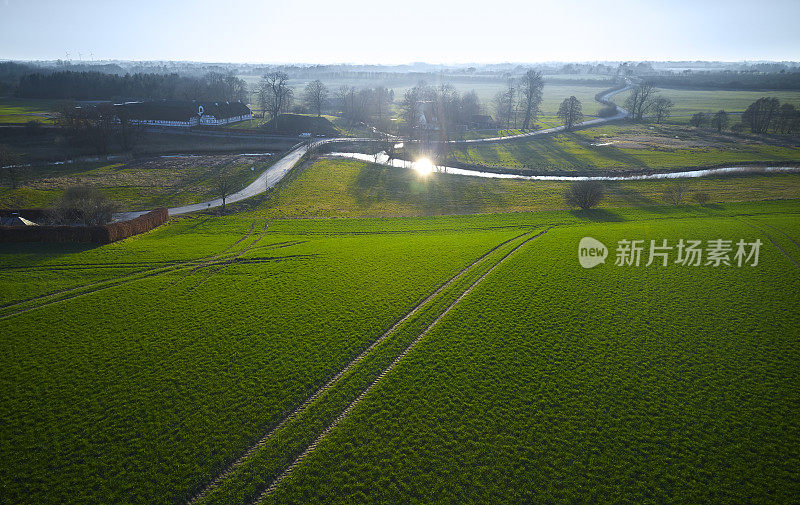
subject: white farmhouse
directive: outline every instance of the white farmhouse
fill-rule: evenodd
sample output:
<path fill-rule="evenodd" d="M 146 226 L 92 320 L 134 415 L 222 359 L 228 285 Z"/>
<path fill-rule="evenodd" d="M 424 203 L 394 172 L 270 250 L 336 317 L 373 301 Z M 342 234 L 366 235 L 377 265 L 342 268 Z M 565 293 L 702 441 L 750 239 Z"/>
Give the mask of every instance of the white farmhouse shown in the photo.
<path fill-rule="evenodd" d="M 163 101 L 129 102 L 114 105 L 119 108 L 118 116 L 125 117 L 132 123 L 145 125 L 171 127 L 188 127 L 201 125 L 210 126 L 218 126 L 252 119 L 252 114 L 249 108 L 241 102 L 213 102 L 177 101 L 161 100 Z"/>

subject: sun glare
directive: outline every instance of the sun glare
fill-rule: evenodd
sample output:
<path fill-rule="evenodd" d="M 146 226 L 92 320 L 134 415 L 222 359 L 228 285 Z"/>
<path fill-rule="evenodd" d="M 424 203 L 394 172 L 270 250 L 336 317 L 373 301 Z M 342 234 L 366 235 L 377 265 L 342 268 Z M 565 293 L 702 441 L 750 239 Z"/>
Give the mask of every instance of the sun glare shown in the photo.
<path fill-rule="evenodd" d="M 418 173 L 422 175 L 426 175 L 430 174 L 433 170 L 433 166 L 430 160 L 426 158 L 421 158 L 414 163 L 414 168 Z"/>

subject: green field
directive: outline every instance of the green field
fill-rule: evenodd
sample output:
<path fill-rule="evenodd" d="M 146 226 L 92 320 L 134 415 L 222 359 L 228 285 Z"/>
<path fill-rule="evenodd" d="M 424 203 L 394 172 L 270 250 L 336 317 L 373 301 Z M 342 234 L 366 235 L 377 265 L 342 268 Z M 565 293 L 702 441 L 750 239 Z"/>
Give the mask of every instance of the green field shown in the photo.
<path fill-rule="evenodd" d="M 615 171 L 635 171 L 690 168 L 742 163 L 800 163 L 800 150 L 792 139 L 776 141 L 700 131 L 687 127 L 663 125 L 655 126 L 639 124 L 617 124 L 533 139 L 522 139 L 498 143 L 456 146 L 452 155 L 456 160 L 473 165 L 529 169 L 534 173 L 558 172 L 563 173 L 597 173 L 597 169 Z"/>
<path fill-rule="evenodd" d="M 675 104 L 672 110 L 672 116 L 689 116 L 697 112 L 713 113 L 723 109 L 729 112 L 742 112 L 752 103 L 760 97 L 776 97 L 783 103 L 790 103 L 800 107 L 800 91 L 744 91 L 722 90 L 703 90 L 658 88 L 658 95 L 668 98 Z M 612 100 L 618 104 L 623 105 L 630 92 L 624 92 L 617 95 Z"/>
<path fill-rule="evenodd" d="M 800 173 L 686 179 L 687 203 L 700 191 L 710 195 L 708 204 L 665 205 L 664 194 L 675 181 L 605 182 L 606 197 L 598 208 L 587 212 L 564 209 L 565 182 L 488 179 L 389 168 L 360 161 L 323 157 L 305 161 L 270 192 L 214 213 L 175 218 L 155 230 L 108 245 L 0 244 L 0 491 L 3 503 L 187 503 L 212 505 L 254 503 L 790 503 L 800 492 L 796 469 L 800 464 L 800 346 Z M 596 173 L 658 170 L 720 164 L 800 162 L 794 140 L 695 131 L 682 126 L 619 123 L 545 138 L 456 148 L 452 156 L 461 162 L 540 172 Z M 226 167 L 241 186 L 269 165 L 273 158 L 217 155 L 39 166 L 25 173 L 21 189 L 0 188 L 0 204 L 48 205 L 70 185 L 92 183 L 131 209 L 212 199 L 216 172 Z M 617 242 L 624 240 L 762 241 L 757 266 L 644 266 L 615 265 Z M 586 271 L 577 261 L 578 242 L 590 235 L 610 248 L 605 264 Z M 149 139 L 166 147 L 171 139 Z"/>
<path fill-rule="evenodd" d="M 558 181 L 531 181 L 508 179 L 487 179 L 437 173 L 422 177 L 413 170 L 390 168 L 359 161 L 332 158 L 324 159 L 303 168 L 294 180 L 273 197 L 262 202 L 257 208 L 267 216 L 276 218 L 289 217 L 298 218 L 412 216 L 454 214 L 538 211 L 564 208 L 563 194 L 569 183 Z M 792 199 L 800 197 L 800 174 L 786 174 L 688 179 L 683 182 L 687 188 L 687 202 L 695 192 L 707 192 L 714 203 L 723 203 L 778 199 Z M 673 180 L 605 182 L 607 195 L 600 208 L 610 208 L 655 205 L 663 204 L 664 190 L 673 185 Z"/>
<path fill-rule="evenodd" d="M 607 209 L 587 214 L 554 212 L 378 219 L 273 219 L 279 207 L 229 216 L 181 218 L 147 234 L 98 248 L 3 244 L 0 248 L 0 318 L 4 401 L 0 405 L 0 485 L 8 503 L 180 503 L 193 496 L 257 440 L 264 442 L 202 500 L 206 503 L 241 503 L 253 499 L 334 421 L 337 425 L 268 498 L 269 503 L 487 502 L 596 500 L 610 493 L 622 501 L 723 501 L 727 497 L 792 496 L 799 490 L 792 473 L 798 461 L 797 384 L 798 266 L 798 200 L 753 204 Z M 761 238 L 765 243 L 759 267 L 625 268 L 608 264 L 586 272 L 573 257 L 578 239 L 586 234 L 610 244 L 623 238 L 665 239 Z M 346 372 L 308 404 L 303 402 L 342 369 Z M 357 397 L 362 398 L 341 421 L 334 420 Z M 417 345 L 394 366 L 395 359 L 411 344 Z M 278 424 L 302 403 L 297 416 Z M 281 191 L 302 185 L 302 176 Z"/>
<path fill-rule="evenodd" d="M 800 490 L 795 471 L 800 462 L 797 383 L 800 278 L 796 265 L 772 247 L 757 269 L 618 268 L 610 267 L 585 272 L 575 263 L 574 251 L 580 237 L 590 235 L 611 243 L 621 237 L 676 240 L 681 237 L 755 238 L 759 233 L 737 219 L 671 219 L 664 222 L 641 221 L 556 228 L 518 251 L 454 308 L 300 465 L 264 503 L 390 503 L 398 500 L 422 503 L 573 503 L 577 502 L 680 503 L 760 501 L 791 502 Z M 787 230 L 797 237 L 797 222 Z"/>
<path fill-rule="evenodd" d="M 64 103 L 63 101 L 53 100 L 21 99 L 6 97 L 0 97 L 0 124 L 23 124 L 32 121 L 38 121 L 43 124 L 52 124 L 54 115 L 60 105 Z"/>

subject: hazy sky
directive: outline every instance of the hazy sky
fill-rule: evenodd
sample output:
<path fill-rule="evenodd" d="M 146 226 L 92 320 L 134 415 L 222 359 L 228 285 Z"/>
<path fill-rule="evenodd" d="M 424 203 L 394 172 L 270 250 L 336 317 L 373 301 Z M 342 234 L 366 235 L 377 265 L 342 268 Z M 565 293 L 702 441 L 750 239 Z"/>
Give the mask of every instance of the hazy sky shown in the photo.
<path fill-rule="evenodd" d="M 800 0 L 608 0 L 506 0 L 456 1 L 306 0 L 292 1 L 236 0 L 128 0 L 0 0 L 0 59 L 63 59 L 68 51 L 72 60 L 105 59 L 148 60 L 183 60 L 225 62 L 381 63 L 390 64 L 423 61 L 433 63 L 625 60 L 800 60 Z"/>

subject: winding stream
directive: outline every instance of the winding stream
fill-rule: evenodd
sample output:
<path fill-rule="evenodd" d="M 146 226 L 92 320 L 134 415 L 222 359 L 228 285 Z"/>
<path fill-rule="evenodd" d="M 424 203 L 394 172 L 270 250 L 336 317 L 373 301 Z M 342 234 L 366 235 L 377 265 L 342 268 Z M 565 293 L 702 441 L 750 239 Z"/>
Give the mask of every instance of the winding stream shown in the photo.
<path fill-rule="evenodd" d="M 434 166 L 432 172 L 488 178 L 532 180 L 541 181 L 577 181 L 584 180 L 607 181 L 646 180 L 692 178 L 736 174 L 785 173 L 793 173 L 800 172 L 800 167 L 769 167 L 737 166 L 681 171 L 664 172 L 651 174 L 646 174 L 611 176 L 575 176 L 553 175 L 525 175 L 509 174 L 441 166 Z M 373 155 L 354 153 L 334 152 L 328 156 L 347 158 L 375 163 L 390 167 L 416 170 L 423 173 L 429 171 L 430 165 L 418 162 L 394 159 L 389 162 L 388 156 L 384 153 L 380 153 L 377 158 Z"/>

